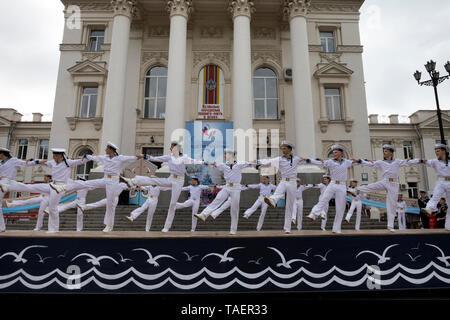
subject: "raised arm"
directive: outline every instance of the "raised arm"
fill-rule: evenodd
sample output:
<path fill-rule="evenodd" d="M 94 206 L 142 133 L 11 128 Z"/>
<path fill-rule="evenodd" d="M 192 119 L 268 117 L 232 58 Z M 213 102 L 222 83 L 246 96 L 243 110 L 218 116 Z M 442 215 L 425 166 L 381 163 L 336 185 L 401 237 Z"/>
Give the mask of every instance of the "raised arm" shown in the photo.
<path fill-rule="evenodd" d="M 181 191 L 190 191 L 190 186 L 184 186 L 186 187 L 182 187 Z"/>
<path fill-rule="evenodd" d="M 257 160 L 257 164 L 261 165 L 262 166 L 275 165 L 273 164 L 279 161 L 279 157 L 277 157 L 275 158 L 261 159 Z"/>
<path fill-rule="evenodd" d="M 89 161 L 99 162 L 103 162 L 104 157 L 100 156 L 96 156 L 87 154 L 85 154 L 84 158 L 88 160 Z"/>
<path fill-rule="evenodd" d="M 400 160 L 400 166 L 405 166 L 405 167 L 414 165 L 419 164 L 423 162 L 421 159 L 417 158 L 413 159 Z"/>
<path fill-rule="evenodd" d="M 135 161 L 139 159 L 139 157 L 137 156 L 133 156 L 119 155 L 119 160 L 122 162 L 126 162 Z"/>
<path fill-rule="evenodd" d="M 325 162 L 319 159 L 311 159 L 313 158 L 306 159 L 302 158 L 303 161 L 304 159 L 306 163 L 308 163 L 320 166 L 325 166 Z"/>
<path fill-rule="evenodd" d="M 168 162 L 171 158 L 171 156 L 170 155 L 156 156 L 146 155 L 145 158 L 147 160 L 157 162 Z"/>
<path fill-rule="evenodd" d="M 260 189 L 260 184 L 251 184 L 247 185 L 248 188 L 251 189 Z"/>
<path fill-rule="evenodd" d="M 70 167 L 78 166 L 79 165 L 87 162 L 90 161 L 85 158 L 81 158 L 79 159 L 66 159 L 67 163 L 69 166 Z"/>

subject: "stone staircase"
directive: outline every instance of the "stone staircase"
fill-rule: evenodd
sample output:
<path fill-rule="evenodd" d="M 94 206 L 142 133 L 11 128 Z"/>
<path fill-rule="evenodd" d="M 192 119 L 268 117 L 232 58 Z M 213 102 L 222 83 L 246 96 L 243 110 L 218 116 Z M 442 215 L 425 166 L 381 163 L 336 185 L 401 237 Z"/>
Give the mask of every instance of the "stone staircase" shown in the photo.
<path fill-rule="evenodd" d="M 119 205 L 116 210 L 114 231 L 144 231 L 145 227 L 147 212 L 145 212 L 132 223 L 123 217 L 128 214 L 137 207 L 133 205 Z M 230 219 L 229 210 L 227 210 L 215 220 L 210 218 L 205 222 L 199 220 L 197 226 L 197 231 L 227 231 L 230 227 Z M 84 216 L 84 231 L 98 231 L 104 228 L 103 221 L 105 210 L 103 207 L 95 210 L 88 211 Z M 264 221 L 263 230 L 282 230 L 284 222 L 284 208 L 277 208 L 273 209 L 269 208 Z M 191 228 L 191 208 L 177 210 L 171 231 L 189 231 Z M 65 212 L 60 215 L 60 231 L 73 231 L 76 227 L 76 210 L 72 209 Z M 241 207 L 239 218 L 238 230 L 255 230 L 260 211 L 256 212 L 247 220 L 241 217 L 246 208 Z M 157 208 L 154 214 L 151 231 L 159 231 L 163 228 L 167 213 L 167 206 Z M 33 218 L 27 221 L 7 221 L 7 230 L 32 230 L 37 220 Z M 386 221 L 371 220 L 369 217 L 363 215 L 361 221 L 361 229 L 386 229 Z M 313 222 L 305 218 L 310 211 L 311 207 L 304 208 L 303 227 L 304 230 L 319 230 L 321 221 L 320 218 Z M 327 230 L 331 230 L 334 219 L 335 211 L 334 207 L 330 206 L 327 223 Z M 347 224 L 345 221 L 341 224 L 343 229 L 354 229 L 355 215 L 352 216 L 351 224 Z M 47 229 L 47 215 L 44 220 L 44 229 Z M 204 208 L 200 207 L 199 213 Z"/>

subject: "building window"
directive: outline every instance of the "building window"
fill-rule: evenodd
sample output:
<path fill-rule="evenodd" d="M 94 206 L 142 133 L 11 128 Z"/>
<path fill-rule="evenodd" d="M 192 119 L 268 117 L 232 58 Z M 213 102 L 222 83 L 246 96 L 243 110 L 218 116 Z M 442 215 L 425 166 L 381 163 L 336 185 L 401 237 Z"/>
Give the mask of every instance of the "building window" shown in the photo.
<path fill-rule="evenodd" d="M 331 31 L 323 31 L 321 32 L 320 33 L 320 40 L 322 48 L 322 52 L 330 53 L 334 53 L 335 51 L 335 37 L 333 32 Z"/>
<path fill-rule="evenodd" d="M 257 148 L 257 159 L 262 159 L 271 158 L 272 156 L 272 148 L 268 147 L 269 148 Z"/>
<path fill-rule="evenodd" d="M 163 148 L 153 147 L 143 147 L 142 149 L 142 153 L 147 155 L 156 156 L 162 156 L 163 154 Z M 158 169 L 161 168 L 162 163 L 160 162 L 155 162 L 149 161 L 156 166 L 157 166 Z"/>
<path fill-rule="evenodd" d="M 441 142 L 440 138 L 439 140 L 435 140 L 436 145 L 437 144 L 440 144 Z M 448 140 L 445 140 L 445 144 L 448 145 Z"/>
<path fill-rule="evenodd" d="M 167 88 L 167 68 L 158 66 L 150 69 L 147 73 L 145 79 L 145 85 L 144 108 L 144 118 L 154 118 L 163 119 L 165 116 L 166 90 Z"/>
<path fill-rule="evenodd" d="M 96 113 L 96 109 L 98 94 L 98 87 L 83 87 L 82 92 L 81 101 L 80 114 L 80 118 L 90 118 L 95 117 Z"/>
<path fill-rule="evenodd" d="M 328 120 L 343 120 L 341 101 L 341 94 L 340 89 L 336 88 L 325 88 L 325 100 Z"/>
<path fill-rule="evenodd" d="M 49 141 L 48 139 L 42 139 L 44 140 L 40 140 L 39 147 L 39 159 L 48 159 Z"/>
<path fill-rule="evenodd" d="M 77 166 L 76 170 L 76 174 L 77 178 L 82 178 L 87 179 L 91 169 L 93 168 L 93 161 L 89 161 L 85 163 Z M 85 148 L 78 152 L 78 157 L 80 158 L 84 156 L 86 154 L 92 155 L 94 153 L 89 148 Z"/>
<path fill-rule="evenodd" d="M 92 30 L 90 31 L 89 42 L 89 51 L 93 52 L 94 51 L 101 51 L 101 46 L 104 42 L 105 32 L 104 30 Z"/>
<path fill-rule="evenodd" d="M 27 156 L 28 140 L 26 139 L 19 139 L 18 149 L 18 153 L 17 158 L 24 160 L 25 160 Z"/>
<path fill-rule="evenodd" d="M 404 158 L 407 159 L 412 159 L 414 158 L 412 146 L 412 142 L 410 141 L 405 141 L 403 142 L 403 146 Z"/>
<path fill-rule="evenodd" d="M 254 102 L 254 115 L 255 119 L 278 119 L 278 98 L 277 77 L 274 71 L 268 68 L 260 68 L 255 70 L 253 80 Z"/>
<path fill-rule="evenodd" d="M 415 182 L 408 182 L 408 197 L 411 198 L 418 198 L 418 192 L 417 183 Z"/>

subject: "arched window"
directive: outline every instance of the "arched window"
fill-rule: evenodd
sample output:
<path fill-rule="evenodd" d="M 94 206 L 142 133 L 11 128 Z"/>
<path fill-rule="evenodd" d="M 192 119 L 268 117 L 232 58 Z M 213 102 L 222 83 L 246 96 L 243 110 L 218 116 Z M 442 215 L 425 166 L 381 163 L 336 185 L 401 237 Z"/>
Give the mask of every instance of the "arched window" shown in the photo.
<path fill-rule="evenodd" d="M 157 66 L 150 69 L 147 73 L 145 79 L 145 85 L 144 108 L 144 118 L 159 118 L 163 119 L 165 116 L 166 90 L 167 90 L 167 67 Z"/>
<path fill-rule="evenodd" d="M 76 174 L 77 178 L 79 177 L 87 179 L 91 169 L 92 169 L 93 165 L 93 162 L 91 161 L 88 162 L 77 166 L 76 170 Z M 88 148 L 84 148 L 78 152 L 78 157 L 82 157 L 85 155 L 83 154 L 88 154 L 92 155 L 94 153 Z"/>
<path fill-rule="evenodd" d="M 253 78 L 254 106 L 254 115 L 255 119 L 278 119 L 278 96 L 277 77 L 275 73 L 272 69 L 263 67 L 255 70 Z"/>

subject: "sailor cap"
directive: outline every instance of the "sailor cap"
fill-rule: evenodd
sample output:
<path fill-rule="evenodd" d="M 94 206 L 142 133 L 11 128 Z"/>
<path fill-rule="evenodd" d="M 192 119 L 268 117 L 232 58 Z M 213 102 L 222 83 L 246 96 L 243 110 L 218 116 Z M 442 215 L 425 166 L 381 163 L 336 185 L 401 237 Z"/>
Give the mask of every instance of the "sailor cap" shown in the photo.
<path fill-rule="evenodd" d="M 280 147 L 284 146 L 288 146 L 293 149 L 294 149 L 294 144 L 288 141 L 284 140 L 281 144 Z"/>
<path fill-rule="evenodd" d="M 108 141 L 107 144 L 107 146 L 115 150 L 116 151 L 120 150 L 119 149 L 116 145 L 111 142 Z"/>
<path fill-rule="evenodd" d="M 353 182 L 357 182 L 359 181 L 355 179 L 351 179 L 348 181 Z"/>
<path fill-rule="evenodd" d="M 236 153 L 237 152 L 233 149 L 229 148 L 225 148 L 224 151 L 224 153 L 231 153 L 235 155 Z"/>
<path fill-rule="evenodd" d="M 330 175 L 325 174 L 324 176 L 323 174 L 323 178 L 331 178 Z"/>
<path fill-rule="evenodd" d="M 53 148 L 50 150 L 54 153 L 66 153 L 66 149 L 62 148 Z"/>
<path fill-rule="evenodd" d="M 435 149 L 442 149 L 440 148 L 447 150 L 445 151 L 449 151 L 450 147 L 449 149 L 449 146 L 441 143 L 437 143 L 436 145 L 435 143 Z"/>
<path fill-rule="evenodd" d="M 427 191 L 423 189 L 421 189 L 420 188 L 419 193 L 427 193 Z"/>
<path fill-rule="evenodd" d="M 388 144 L 384 144 L 382 147 L 382 149 L 387 149 L 393 151 L 391 152 L 395 152 L 395 149 L 392 145 Z"/>
<path fill-rule="evenodd" d="M 331 150 L 333 151 L 334 150 L 339 150 L 343 152 L 345 151 L 345 147 L 341 145 L 337 144 L 335 144 L 331 146 Z"/>
<path fill-rule="evenodd" d="M 10 152 L 8 153 L 12 152 L 10 150 L 6 148 L 0 147 L 0 152 Z"/>

